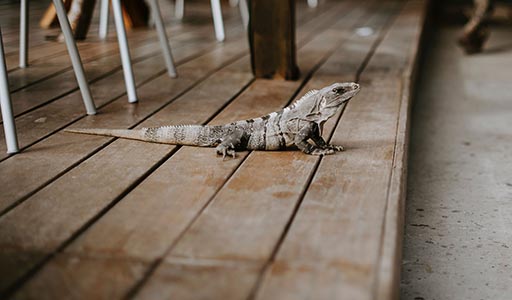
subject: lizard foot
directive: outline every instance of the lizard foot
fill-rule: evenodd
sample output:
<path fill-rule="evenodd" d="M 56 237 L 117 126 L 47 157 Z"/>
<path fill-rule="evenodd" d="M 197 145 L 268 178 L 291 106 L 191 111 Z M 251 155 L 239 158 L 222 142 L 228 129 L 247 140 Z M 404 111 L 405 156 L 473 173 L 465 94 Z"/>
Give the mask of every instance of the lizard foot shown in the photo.
<path fill-rule="evenodd" d="M 326 149 L 316 148 L 309 154 L 314 155 L 316 155 L 321 156 L 333 154 L 335 153 L 335 151 L 334 149 L 324 148 Z"/>
<path fill-rule="evenodd" d="M 234 144 L 226 145 L 221 144 L 216 147 L 216 151 L 218 155 L 222 155 L 224 161 L 226 157 L 228 155 L 234 157 L 232 158 L 236 158 L 236 154 Z"/>
<path fill-rule="evenodd" d="M 343 146 L 333 145 L 327 145 L 323 148 L 325 149 L 328 149 L 336 151 L 344 151 L 344 147 Z"/>

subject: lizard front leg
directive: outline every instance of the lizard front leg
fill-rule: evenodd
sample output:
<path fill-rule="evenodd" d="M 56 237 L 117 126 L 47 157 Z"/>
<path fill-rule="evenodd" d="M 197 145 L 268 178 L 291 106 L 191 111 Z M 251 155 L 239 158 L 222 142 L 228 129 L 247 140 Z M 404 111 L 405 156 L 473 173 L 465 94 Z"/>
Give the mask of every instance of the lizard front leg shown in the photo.
<path fill-rule="evenodd" d="M 317 126 L 316 123 L 311 123 L 301 129 L 296 135 L 294 141 L 295 145 L 302 151 L 307 154 L 314 155 L 327 155 L 335 153 L 336 150 L 328 145 L 319 134 L 318 124 Z M 313 145 L 307 141 L 311 139 L 318 145 Z M 322 147 L 322 145 L 326 147 Z"/>
<path fill-rule="evenodd" d="M 344 151 L 344 147 L 342 146 L 334 145 L 326 143 L 326 142 L 323 138 L 323 137 L 318 134 L 311 137 L 311 138 L 316 145 L 322 149 L 331 149 L 335 151 Z"/>

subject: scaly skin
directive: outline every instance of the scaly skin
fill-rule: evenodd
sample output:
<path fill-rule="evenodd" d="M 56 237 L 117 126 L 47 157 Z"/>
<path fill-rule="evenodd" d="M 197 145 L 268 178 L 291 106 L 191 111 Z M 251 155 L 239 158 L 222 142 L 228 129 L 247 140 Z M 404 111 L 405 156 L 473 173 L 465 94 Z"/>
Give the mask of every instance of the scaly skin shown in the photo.
<path fill-rule="evenodd" d="M 235 157 L 235 150 L 283 150 L 295 146 L 306 154 L 315 155 L 327 155 L 343 150 L 343 147 L 327 144 L 322 137 L 323 124 L 337 113 L 345 103 L 358 93 L 360 89 L 359 85 L 355 83 L 336 83 L 319 90 L 313 90 L 307 93 L 300 99 L 282 110 L 257 118 L 234 122 L 229 124 L 216 126 L 204 125 L 185 125 L 144 128 L 137 130 L 105 129 L 70 129 L 66 132 L 111 136 L 160 143 L 209 147 L 216 147 L 216 152 L 224 158 L 228 155 Z"/>

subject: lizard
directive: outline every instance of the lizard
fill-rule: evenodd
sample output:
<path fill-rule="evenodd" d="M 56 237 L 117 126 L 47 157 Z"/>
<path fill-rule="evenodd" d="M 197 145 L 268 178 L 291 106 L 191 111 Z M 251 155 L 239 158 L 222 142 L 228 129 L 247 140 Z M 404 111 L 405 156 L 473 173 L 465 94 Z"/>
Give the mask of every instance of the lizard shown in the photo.
<path fill-rule="evenodd" d="M 223 125 L 178 125 L 133 129 L 66 129 L 65 132 L 109 136 L 158 143 L 207 147 L 216 147 L 216 152 L 224 158 L 228 155 L 235 157 L 235 151 L 250 150 L 284 150 L 294 146 L 306 154 L 323 156 L 344 150 L 342 146 L 328 144 L 322 137 L 323 126 L 328 119 L 332 117 L 353 97 L 361 90 L 359 84 L 351 82 L 336 83 L 318 90 L 311 90 L 290 105 L 280 110 L 261 117 L 238 121 Z"/>

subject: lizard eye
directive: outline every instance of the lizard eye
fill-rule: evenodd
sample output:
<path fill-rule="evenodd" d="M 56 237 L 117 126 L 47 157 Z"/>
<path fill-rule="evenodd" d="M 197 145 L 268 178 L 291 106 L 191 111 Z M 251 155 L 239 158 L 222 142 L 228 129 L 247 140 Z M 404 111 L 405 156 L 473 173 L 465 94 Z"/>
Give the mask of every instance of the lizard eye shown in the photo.
<path fill-rule="evenodd" d="M 333 93 L 337 93 L 340 91 L 336 88 L 333 88 L 332 91 Z"/>

